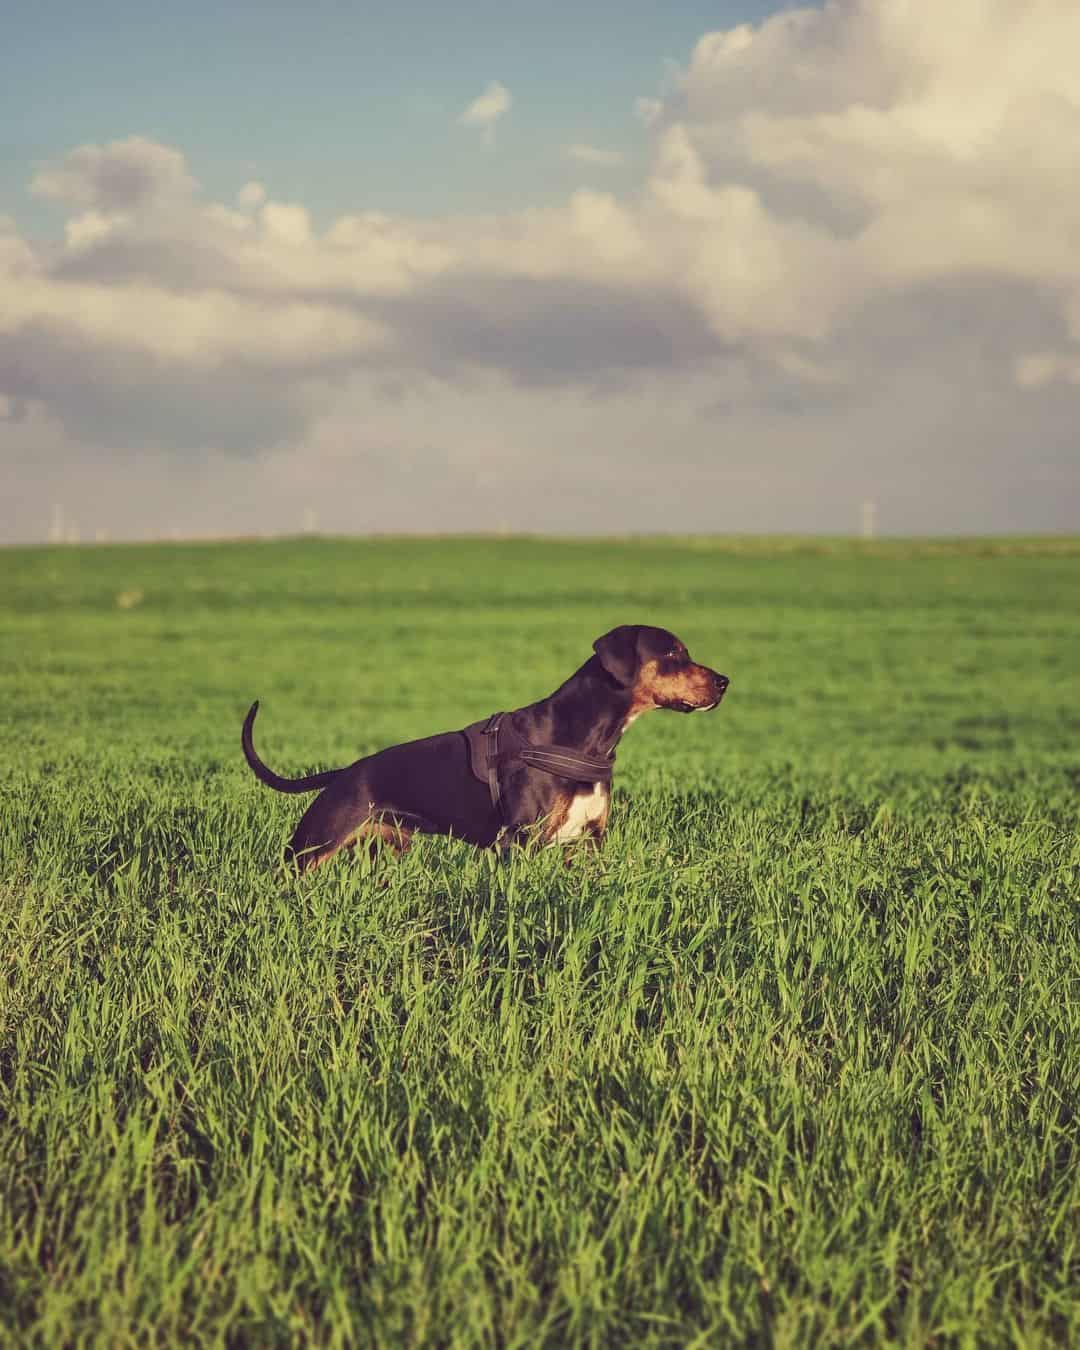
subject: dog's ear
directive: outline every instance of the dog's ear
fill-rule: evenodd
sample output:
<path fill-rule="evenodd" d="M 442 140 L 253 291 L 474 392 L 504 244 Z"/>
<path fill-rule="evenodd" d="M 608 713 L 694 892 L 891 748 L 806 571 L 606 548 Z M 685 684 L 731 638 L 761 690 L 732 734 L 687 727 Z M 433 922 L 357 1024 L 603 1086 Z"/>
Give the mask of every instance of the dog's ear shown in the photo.
<path fill-rule="evenodd" d="M 636 677 L 640 663 L 637 647 L 638 627 L 629 625 L 621 625 L 602 636 L 593 643 L 593 648 L 606 672 L 622 686 L 630 686 Z"/>

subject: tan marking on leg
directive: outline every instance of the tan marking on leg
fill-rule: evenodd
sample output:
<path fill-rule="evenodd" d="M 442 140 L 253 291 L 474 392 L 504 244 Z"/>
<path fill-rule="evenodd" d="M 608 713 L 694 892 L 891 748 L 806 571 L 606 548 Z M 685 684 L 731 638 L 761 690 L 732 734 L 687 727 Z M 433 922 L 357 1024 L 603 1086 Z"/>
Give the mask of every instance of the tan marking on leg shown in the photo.
<path fill-rule="evenodd" d="M 388 845 L 398 857 L 405 852 L 411 844 L 412 832 L 404 826 L 399 826 L 391 820 L 370 820 L 361 825 L 349 841 L 347 846 L 352 847 L 362 839 L 369 839 L 373 854 L 378 842 Z"/>
<path fill-rule="evenodd" d="M 554 841 L 558 831 L 564 824 L 573 799 L 573 793 L 569 791 L 561 791 L 552 809 L 541 823 L 543 828 L 542 838 L 546 844 Z"/>
<path fill-rule="evenodd" d="M 404 827 L 395 826 L 392 822 L 379 820 L 365 820 L 348 837 L 325 847 L 313 849 L 300 856 L 296 866 L 300 872 L 310 871 L 328 861 L 341 851 L 353 849 L 360 841 L 368 840 L 371 855 L 374 859 L 379 842 L 388 846 L 400 857 L 412 843 L 412 832 Z"/>
<path fill-rule="evenodd" d="M 589 788 L 580 788 L 569 797 L 560 819 L 556 822 L 549 819 L 547 838 L 549 843 L 562 843 L 578 839 L 587 833 L 592 833 L 598 822 L 606 821 L 610 800 L 610 790 L 604 782 L 597 782 Z"/>

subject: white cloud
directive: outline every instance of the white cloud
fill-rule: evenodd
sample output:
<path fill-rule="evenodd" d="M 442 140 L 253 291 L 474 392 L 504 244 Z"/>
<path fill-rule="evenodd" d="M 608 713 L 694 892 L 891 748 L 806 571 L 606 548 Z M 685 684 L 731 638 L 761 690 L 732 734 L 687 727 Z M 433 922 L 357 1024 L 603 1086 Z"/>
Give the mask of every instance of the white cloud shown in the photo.
<path fill-rule="evenodd" d="M 1080 350 L 1069 353 L 1045 351 L 1025 355 L 1017 360 L 1015 369 L 1017 382 L 1022 388 L 1035 390 L 1059 380 L 1075 385 L 1080 385 Z"/>
<path fill-rule="evenodd" d="M 379 344 L 380 325 L 369 318 L 309 302 L 270 297 L 246 299 L 213 290 L 184 294 L 134 284 L 120 288 L 80 282 L 58 287 L 41 278 L 5 292 L 6 303 L 0 315 L 0 337 L 15 335 L 31 324 L 62 334 L 68 343 L 121 352 L 132 349 L 159 362 L 172 362 L 187 368 L 208 369 L 232 361 L 268 367 L 290 367 L 299 375 L 306 367 L 343 356 L 356 360 L 364 351 Z"/>
<path fill-rule="evenodd" d="M 916 473 L 944 458 L 979 467 L 1004 504 L 1021 499 L 1009 450 L 1019 438 L 1059 491 L 1080 410 L 1080 10 L 1064 0 L 959 0 L 945 12 L 936 0 L 834 0 L 703 37 L 665 99 L 638 103 L 652 160 L 633 195 L 580 190 L 556 207 L 465 218 L 412 219 L 366 210 L 317 229 L 303 203 L 279 201 L 258 181 L 242 185 L 232 204 L 202 201 L 182 152 L 140 138 L 78 148 L 38 171 L 32 188 L 68 210 L 64 244 L 45 249 L 0 219 L 0 397 L 59 420 L 68 443 L 166 445 L 206 452 L 288 445 L 297 465 L 339 426 L 341 454 L 468 457 L 505 466 L 507 499 L 540 493 L 533 473 L 572 474 L 571 448 L 586 444 L 595 505 L 605 481 L 645 482 L 654 462 L 686 484 L 750 464 L 761 450 L 776 499 L 806 504 L 812 473 L 799 456 L 836 466 L 855 484 L 861 457 L 891 476 L 917 509 Z M 494 82 L 459 119 L 490 137 L 512 99 Z M 613 164 L 612 152 L 581 144 L 565 148 L 579 163 Z M 3 426 L 22 443 L 38 423 L 21 415 Z M 488 428 L 470 450 L 457 425 Z M 673 496 L 665 528 L 680 526 Z"/>
<path fill-rule="evenodd" d="M 247 210 L 257 208 L 266 200 L 267 192 L 263 184 L 257 181 L 250 180 L 237 193 L 237 203 L 242 209 Z"/>
<path fill-rule="evenodd" d="M 647 127 L 652 126 L 661 116 L 663 112 L 663 101 L 653 97 L 640 97 L 635 100 L 634 108 L 635 114 L 640 122 Z"/>
<path fill-rule="evenodd" d="M 301 205 L 280 203 L 268 201 L 262 206 L 261 217 L 265 231 L 273 240 L 299 247 L 309 245 L 313 242 L 310 220 L 307 210 Z"/>
<path fill-rule="evenodd" d="M 582 143 L 571 143 L 563 149 L 567 157 L 577 162 L 604 167 L 615 167 L 624 164 L 627 156 L 622 152 L 596 147 Z"/>
<path fill-rule="evenodd" d="M 483 93 L 471 101 L 460 116 L 459 121 L 461 125 L 482 128 L 487 145 L 494 144 L 495 123 L 511 108 L 512 98 L 509 90 L 499 81 L 491 81 Z"/>
<path fill-rule="evenodd" d="M 187 171 L 185 159 L 181 152 L 139 136 L 133 136 L 104 146 L 91 144 L 72 149 L 58 164 L 43 166 L 32 180 L 31 189 L 37 195 L 74 207 L 103 212 L 113 212 L 141 207 L 164 200 L 182 200 L 191 196 L 197 186 Z"/>

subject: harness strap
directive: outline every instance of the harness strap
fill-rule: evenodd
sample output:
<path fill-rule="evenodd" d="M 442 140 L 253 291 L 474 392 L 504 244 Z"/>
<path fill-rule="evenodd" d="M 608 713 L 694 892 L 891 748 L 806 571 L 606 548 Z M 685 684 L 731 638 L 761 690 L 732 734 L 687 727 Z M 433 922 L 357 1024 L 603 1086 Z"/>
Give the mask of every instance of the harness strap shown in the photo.
<path fill-rule="evenodd" d="M 520 751 L 520 757 L 526 764 L 554 775 L 584 781 L 610 781 L 613 773 L 613 757 L 588 756 L 562 747 L 540 747 L 528 746 Z"/>
<path fill-rule="evenodd" d="M 470 762 L 474 775 L 487 786 L 493 808 L 501 814 L 502 793 L 499 773 L 521 764 L 569 781 L 609 783 L 612 779 L 615 756 L 613 750 L 606 755 L 586 755 L 569 746 L 555 745 L 536 746 L 525 740 L 517 731 L 508 712 L 497 712 L 484 721 L 472 724 L 463 731 L 469 747 Z"/>
<path fill-rule="evenodd" d="M 498 738 L 499 726 L 505 714 L 501 712 L 492 715 L 483 729 L 488 786 L 493 807 L 499 808 L 501 793 L 498 776 Z"/>

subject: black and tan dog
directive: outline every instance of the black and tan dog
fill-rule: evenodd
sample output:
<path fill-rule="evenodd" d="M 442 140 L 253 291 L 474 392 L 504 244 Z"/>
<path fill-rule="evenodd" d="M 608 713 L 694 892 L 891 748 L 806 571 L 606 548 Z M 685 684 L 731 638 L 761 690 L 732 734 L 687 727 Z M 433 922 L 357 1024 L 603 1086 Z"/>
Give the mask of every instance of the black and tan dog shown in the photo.
<path fill-rule="evenodd" d="M 450 834 L 481 846 L 517 840 L 537 831 L 544 842 L 561 843 L 587 835 L 598 841 L 607 826 L 614 748 L 627 727 L 644 712 L 656 708 L 687 712 L 716 708 L 728 685 L 727 677 L 692 661 L 683 642 L 666 630 L 644 626 L 620 626 L 595 641 L 594 655 L 549 697 L 508 713 L 500 713 L 466 728 L 390 747 L 342 768 L 295 779 L 281 778 L 260 760 L 253 746 L 252 728 L 259 704 L 253 704 L 243 725 L 242 744 L 247 761 L 260 780 L 278 791 L 296 793 L 323 790 L 301 819 L 289 846 L 290 857 L 301 870 L 313 868 L 361 839 L 382 839 L 401 850 L 413 831 Z"/>

